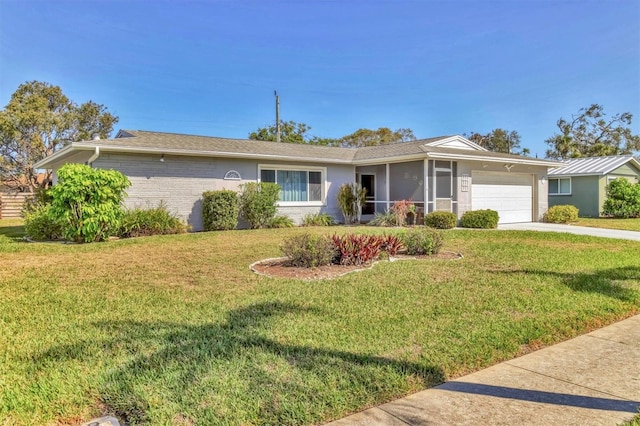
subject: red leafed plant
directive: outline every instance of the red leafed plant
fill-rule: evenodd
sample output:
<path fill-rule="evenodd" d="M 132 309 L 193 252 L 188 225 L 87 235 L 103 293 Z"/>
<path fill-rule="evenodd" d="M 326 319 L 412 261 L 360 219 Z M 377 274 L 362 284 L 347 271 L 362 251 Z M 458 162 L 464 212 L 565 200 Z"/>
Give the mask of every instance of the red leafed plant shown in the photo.
<path fill-rule="evenodd" d="M 333 235 L 332 238 L 338 252 L 339 263 L 343 265 L 362 265 L 370 263 L 378 258 L 382 250 L 384 239 L 382 236 L 370 235 L 344 234 L 343 236 Z"/>
<path fill-rule="evenodd" d="M 381 246 L 381 250 L 387 252 L 391 256 L 395 256 L 400 250 L 404 248 L 402 241 L 398 236 L 394 235 L 383 235 L 383 241 Z"/>

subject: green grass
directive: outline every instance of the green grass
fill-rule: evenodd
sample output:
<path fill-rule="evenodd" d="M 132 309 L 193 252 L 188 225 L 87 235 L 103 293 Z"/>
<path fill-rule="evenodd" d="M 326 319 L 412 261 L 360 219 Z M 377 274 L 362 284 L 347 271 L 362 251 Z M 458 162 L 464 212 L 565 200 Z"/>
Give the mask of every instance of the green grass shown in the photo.
<path fill-rule="evenodd" d="M 640 231 L 640 218 L 619 219 L 611 218 L 579 218 L 579 221 L 572 225 L 600 228 L 615 229 L 634 231 Z"/>
<path fill-rule="evenodd" d="M 353 227 L 235 231 L 152 237 L 86 245 L 32 244 L 14 239 L 21 231 L 0 221 L 0 244 L 0 424 L 73 424 L 107 412 L 135 424 L 310 424 L 324 422 L 416 391 L 582 333 L 640 312 L 640 284 L 639 243 L 565 234 L 507 231 L 448 230 L 446 249 L 462 252 L 465 259 L 380 263 L 372 269 L 327 281 L 308 282 L 255 276 L 247 267 L 253 261 L 279 255 L 278 244 L 287 236 L 303 232 L 353 232 Z M 384 232 L 362 226 L 361 232 Z"/>

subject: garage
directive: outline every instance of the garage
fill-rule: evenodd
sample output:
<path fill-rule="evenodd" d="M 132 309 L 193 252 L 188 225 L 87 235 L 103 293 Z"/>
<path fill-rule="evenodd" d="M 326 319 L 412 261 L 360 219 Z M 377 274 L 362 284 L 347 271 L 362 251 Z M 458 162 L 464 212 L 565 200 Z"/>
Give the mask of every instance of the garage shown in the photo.
<path fill-rule="evenodd" d="M 499 213 L 499 223 L 531 222 L 533 207 L 533 176 L 529 174 L 477 172 L 473 171 L 472 176 L 472 210 L 491 209 Z"/>

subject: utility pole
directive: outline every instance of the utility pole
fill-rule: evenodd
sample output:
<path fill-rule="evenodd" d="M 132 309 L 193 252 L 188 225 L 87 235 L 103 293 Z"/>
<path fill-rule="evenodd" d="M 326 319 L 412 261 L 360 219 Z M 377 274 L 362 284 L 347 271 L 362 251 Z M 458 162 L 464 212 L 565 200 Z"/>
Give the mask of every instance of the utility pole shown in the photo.
<path fill-rule="evenodd" d="M 276 142 L 281 142 L 281 131 L 280 127 L 279 108 L 279 97 L 276 90 L 274 90 L 274 92 L 276 103 Z"/>

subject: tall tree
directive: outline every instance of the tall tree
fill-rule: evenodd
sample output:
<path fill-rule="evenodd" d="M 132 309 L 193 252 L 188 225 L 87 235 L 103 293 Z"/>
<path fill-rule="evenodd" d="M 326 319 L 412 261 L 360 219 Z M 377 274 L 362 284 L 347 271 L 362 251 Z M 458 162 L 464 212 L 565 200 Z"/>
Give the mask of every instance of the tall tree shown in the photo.
<path fill-rule="evenodd" d="M 78 105 L 65 96 L 60 87 L 43 82 L 31 81 L 20 85 L 4 109 L 0 113 L 0 181 L 10 187 L 21 190 L 32 190 L 45 185 L 50 181 L 50 171 L 45 172 L 44 178 L 39 179 L 32 165 L 46 156 L 54 153 L 71 142 L 90 139 L 94 135 L 98 135 L 102 138 L 108 138 L 119 118 L 108 112 L 104 106 L 91 101 Z"/>
<path fill-rule="evenodd" d="M 307 133 L 311 130 L 311 126 L 309 126 L 304 123 L 297 123 L 294 121 L 282 121 L 281 119 L 280 124 L 281 142 L 302 144 L 303 143 L 307 143 L 313 138 Z M 275 123 L 266 127 L 260 128 L 249 134 L 249 139 L 267 141 L 276 141 L 276 134 L 277 130 Z"/>
<path fill-rule="evenodd" d="M 577 115 L 572 115 L 571 121 L 560 118 L 557 122 L 557 126 L 560 131 L 544 142 L 551 147 L 546 153 L 547 158 L 558 159 L 631 154 L 635 151 L 640 151 L 640 136 L 632 133 L 630 127 L 632 120 L 632 114 L 627 112 L 607 118 L 603 107 L 598 104 L 593 104 L 589 107 L 580 109 Z"/>
<path fill-rule="evenodd" d="M 467 138 L 471 141 L 485 148 L 490 151 L 522 155 L 526 155 L 530 153 L 529 148 L 520 148 L 521 138 L 517 131 L 511 131 L 499 128 L 498 127 L 485 135 L 476 132 L 472 132 Z"/>
<path fill-rule="evenodd" d="M 361 147 L 383 145 L 410 141 L 416 139 L 411 129 L 407 129 L 401 128 L 394 131 L 386 127 L 381 127 L 376 130 L 368 129 L 360 129 L 349 135 L 340 138 L 340 145 L 346 147 L 353 147 L 357 148 Z"/>

